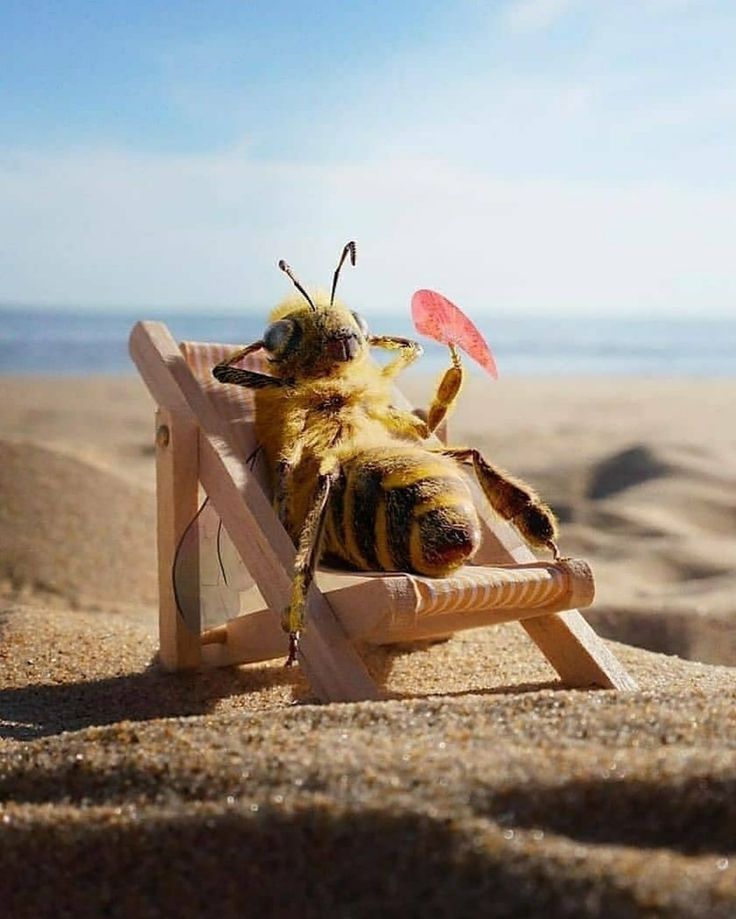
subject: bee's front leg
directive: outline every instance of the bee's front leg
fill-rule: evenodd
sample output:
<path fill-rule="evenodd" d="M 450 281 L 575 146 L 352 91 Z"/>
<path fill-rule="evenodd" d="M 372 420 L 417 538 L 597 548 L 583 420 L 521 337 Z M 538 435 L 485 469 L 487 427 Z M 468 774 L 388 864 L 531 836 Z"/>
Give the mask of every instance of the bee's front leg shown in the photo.
<path fill-rule="evenodd" d="M 391 379 L 407 368 L 423 354 L 423 349 L 420 344 L 410 339 L 394 336 L 370 336 L 368 340 L 370 346 L 397 353 L 393 360 L 382 368 L 381 373 L 384 377 Z"/>
<path fill-rule="evenodd" d="M 307 592 L 313 579 L 315 567 L 318 561 L 326 519 L 326 513 L 331 487 L 339 472 L 336 464 L 327 467 L 323 464 L 318 477 L 311 505 L 302 528 L 295 560 L 291 599 L 283 614 L 282 627 L 289 635 L 289 653 L 285 666 L 290 667 L 296 662 L 300 635 L 304 627 Z"/>

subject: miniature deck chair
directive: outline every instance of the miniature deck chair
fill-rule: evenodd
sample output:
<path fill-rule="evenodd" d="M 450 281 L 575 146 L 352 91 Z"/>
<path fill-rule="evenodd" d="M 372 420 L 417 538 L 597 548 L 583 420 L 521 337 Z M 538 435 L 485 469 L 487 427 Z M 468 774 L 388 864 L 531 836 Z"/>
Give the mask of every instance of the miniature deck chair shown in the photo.
<path fill-rule="evenodd" d="M 193 668 L 203 663 L 223 666 L 285 657 L 288 641 L 280 625 L 280 611 L 288 604 L 295 548 L 272 507 L 266 489 L 246 460 L 255 448 L 252 394 L 247 389 L 219 384 L 211 378 L 211 368 L 238 347 L 188 342 L 178 346 L 162 322 L 140 322 L 131 330 L 130 353 L 158 407 L 156 441 L 161 663 L 169 670 Z M 592 575 L 585 561 L 539 562 L 512 528 L 485 511 L 486 501 L 478 501 L 484 531 L 481 560 L 446 578 L 434 579 L 399 573 L 377 573 L 319 570 L 309 591 L 307 623 L 300 647 L 300 663 L 315 695 L 323 701 L 352 701 L 381 698 L 381 691 L 369 675 L 355 645 L 362 642 L 383 644 L 443 636 L 462 629 L 518 620 L 567 686 L 636 689 L 636 683 L 574 607 L 590 605 L 594 592 Z M 197 513 L 200 482 L 256 586 L 250 609 L 222 624 L 205 630 L 182 617 L 172 581 L 172 567 L 182 535 Z"/>

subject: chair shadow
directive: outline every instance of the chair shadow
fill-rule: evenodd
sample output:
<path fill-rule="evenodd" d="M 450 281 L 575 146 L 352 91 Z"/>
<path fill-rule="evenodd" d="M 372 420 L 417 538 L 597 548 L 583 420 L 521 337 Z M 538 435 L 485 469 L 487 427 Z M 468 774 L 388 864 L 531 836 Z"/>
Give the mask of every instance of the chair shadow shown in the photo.
<path fill-rule="evenodd" d="M 264 692 L 276 686 L 291 686 L 294 702 L 305 701 L 310 695 L 305 679 L 296 668 L 288 670 L 282 667 L 242 667 L 173 674 L 163 671 L 155 659 L 144 671 L 116 676 L 70 683 L 48 684 L 34 684 L 0 690 L 0 739 L 30 740 L 55 734 L 124 721 L 144 721 L 161 718 L 200 715 L 212 711 L 219 700 L 242 694 Z"/>
<path fill-rule="evenodd" d="M 162 718 L 203 715 L 213 711 L 218 701 L 235 696 L 265 692 L 277 687 L 291 687 L 291 703 L 296 704 L 313 704 L 317 702 L 301 669 L 256 665 L 227 667 L 172 674 L 163 670 L 155 657 L 144 671 L 69 683 L 47 683 L 0 689 L 0 738 L 25 741 L 70 731 L 128 721 L 139 722 Z M 468 696 L 489 696 L 566 689 L 559 679 L 441 691 L 403 691 L 390 689 L 390 677 L 396 661 L 407 654 L 420 653 L 438 641 L 434 640 L 391 646 L 365 646 L 360 649 L 369 672 L 381 690 L 383 701 Z"/>
<path fill-rule="evenodd" d="M 547 690 L 563 690 L 567 688 L 558 680 L 551 680 L 542 682 L 531 682 L 496 686 L 480 688 L 472 687 L 465 689 L 450 691 L 435 691 L 423 693 L 394 693 L 389 697 L 394 699 L 445 698 L 452 698 L 470 696 L 509 695 L 522 694 Z"/>
<path fill-rule="evenodd" d="M 434 644 L 441 643 L 448 639 L 435 639 L 394 645 L 371 646 L 365 645 L 359 649 L 369 672 L 383 692 L 385 700 L 405 700 L 429 698 L 445 698 L 529 693 L 545 690 L 563 690 L 567 688 L 560 679 L 553 679 L 512 684 L 492 685 L 481 688 L 474 686 L 463 689 L 446 691 L 440 690 L 403 692 L 389 688 L 391 673 L 397 660 L 406 655 L 425 651 Z M 492 679 L 492 674 L 489 670 L 489 683 Z"/>

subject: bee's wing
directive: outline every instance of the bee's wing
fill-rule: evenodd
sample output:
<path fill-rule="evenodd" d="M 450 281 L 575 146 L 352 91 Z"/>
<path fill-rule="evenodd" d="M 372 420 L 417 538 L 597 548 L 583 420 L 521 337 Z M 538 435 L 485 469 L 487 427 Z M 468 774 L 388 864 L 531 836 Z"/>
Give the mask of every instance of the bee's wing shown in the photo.
<path fill-rule="evenodd" d="M 187 625 L 196 632 L 214 627 L 240 614 L 243 594 L 254 586 L 254 582 L 233 545 L 212 504 L 206 501 L 183 535 L 177 550 L 172 573 L 173 583 L 178 608 Z"/>

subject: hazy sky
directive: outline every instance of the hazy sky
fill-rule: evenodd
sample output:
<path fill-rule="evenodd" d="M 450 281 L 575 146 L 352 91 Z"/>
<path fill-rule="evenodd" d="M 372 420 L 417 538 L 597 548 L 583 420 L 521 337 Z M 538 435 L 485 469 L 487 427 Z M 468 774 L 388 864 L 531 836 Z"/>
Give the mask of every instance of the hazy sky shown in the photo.
<path fill-rule="evenodd" d="M 342 242 L 357 238 L 360 264 L 344 277 L 344 296 L 363 311 L 405 310 L 416 287 L 439 288 L 469 312 L 586 311 L 736 315 L 736 2 L 732 0 L 413 0 L 390 2 L 298 2 L 5 0 L 0 5 L 0 300 L 109 306 L 267 307 L 288 290 L 275 262 L 285 256 L 305 282 L 328 284 Z"/>

